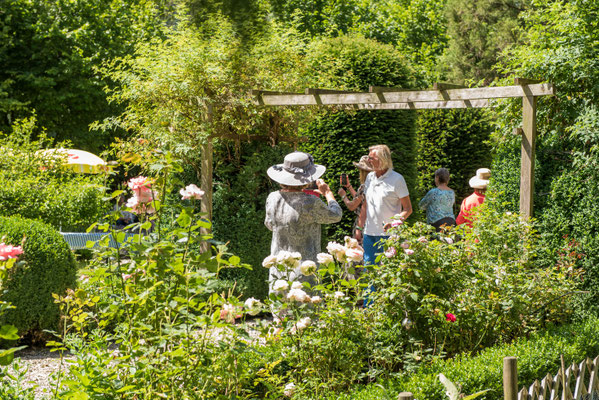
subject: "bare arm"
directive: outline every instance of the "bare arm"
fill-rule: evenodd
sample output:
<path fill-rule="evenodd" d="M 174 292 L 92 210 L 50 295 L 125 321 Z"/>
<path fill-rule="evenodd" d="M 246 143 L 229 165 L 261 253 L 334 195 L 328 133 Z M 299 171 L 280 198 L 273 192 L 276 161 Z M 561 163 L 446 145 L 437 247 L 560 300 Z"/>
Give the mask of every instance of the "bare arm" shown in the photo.
<path fill-rule="evenodd" d="M 412 213 L 412 207 L 411 202 L 409 196 L 404 196 L 406 197 L 400 198 L 400 200 L 402 207 L 402 211 L 400 214 L 403 220 L 407 219 Z"/>
<path fill-rule="evenodd" d="M 365 225 L 366 215 L 367 215 L 366 208 L 366 204 L 364 204 L 361 209 L 360 214 L 358 220 L 357 227 L 363 229 Z"/>
<path fill-rule="evenodd" d="M 346 193 L 346 192 L 343 188 L 339 188 L 338 192 L 347 208 L 351 211 L 354 211 L 359 206 L 363 199 L 363 197 L 361 196 L 356 197 L 357 192 L 354 191 L 352 196 L 355 197 L 351 201 L 347 198 Z"/>

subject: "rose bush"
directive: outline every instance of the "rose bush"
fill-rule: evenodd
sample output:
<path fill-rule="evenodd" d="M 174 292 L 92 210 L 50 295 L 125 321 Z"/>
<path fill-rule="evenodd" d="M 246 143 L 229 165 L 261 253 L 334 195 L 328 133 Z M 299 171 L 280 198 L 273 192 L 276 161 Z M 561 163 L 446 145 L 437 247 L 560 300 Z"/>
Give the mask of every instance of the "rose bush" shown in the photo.
<path fill-rule="evenodd" d="M 392 236 L 385 242 L 385 251 L 380 257 L 381 265 L 374 267 L 371 279 L 376 289 L 369 312 L 373 325 L 373 338 L 369 341 L 373 374 L 409 369 L 422 361 L 463 352 L 476 352 L 485 347 L 525 335 L 542 327 L 547 322 L 561 322 L 567 319 L 571 311 L 567 294 L 573 290 L 576 273 L 558 267 L 538 268 L 534 262 L 538 237 L 530 222 L 510 213 L 503 213 L 482 207 L 473 228 L 448 229 L 437 234 L 432 227 L 419 223 L 412 225 L 400 224 L 391 229 Z"/>

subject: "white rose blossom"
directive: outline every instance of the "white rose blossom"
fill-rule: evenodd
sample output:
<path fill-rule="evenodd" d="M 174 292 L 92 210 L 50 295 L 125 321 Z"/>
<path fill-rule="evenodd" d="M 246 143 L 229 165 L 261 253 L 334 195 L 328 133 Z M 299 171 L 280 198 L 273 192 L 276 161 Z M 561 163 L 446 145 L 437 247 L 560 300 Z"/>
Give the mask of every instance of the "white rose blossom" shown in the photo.
<path fill-rule="evenodd" d="M 289 287 L 289 285 L 287 281 L 283 280 L 276 280 L 273 286 L 273 290 L 278 292 L 281 291 L 287 290 Z"/>
<path fill-rule="evenodd" d="M 319 264 L 323 264 L 326 265 L 334 262 L 334 260 L 333 256 L 327 253 L 319 253 L 317 256 L 317 260 Z"/>
<path fill-rule="evenodd" d="M 345 253 L 347 249 L 342 245 L 338 243 L 334 242 L 329 242 L 327 246 L 327 251 L 337 259 L 337 260 L 341 262 L 345 262 Z"/>
<path fill-rule="evenodd" d="M 297 325 L 297 330 L 300 331 L 306 328 L 311 325 L 312 321 L 309 317 L 303 317 L 297 322 L 296 327 Z"/>
<path fill-rule="evenodd" d="M 334 297 L 337 299 L 343 299 L 345 297 L 345 293 L 340 291 L 336 291 L 334 294 Z"/>
<path fill-rule="evenodd" d="M 358 242 L 357 239 L 347 236 L 346 235 L 344 239 L 345 243 L 345 246 L 348 248 L 356 248 L 360 247 Z"/>
<path fill-rule="evenodd" d="M 301 289 L 303 287 L 302 283 L 298 281 L 294 281 L 291 286 L 292 289 Z"/>
<path fill-rule="evenodd" d="M 318 304 L 322 302 L 322 298 L 319 296 L 314 296 L 311 298 L 311 302 L 314 304 Z"/>
<path fill-rule="evenodd" d="M 291 289 L 287 295 L 287 299 L 292 300 L 299 302 L 305 302 L 305 301 L 307 297 L 308 296 L 306 292 L 301 289 Z"/>
<path fill-rule="evenodd" d="M 247 310 L 249 315 L 254 316 L 258 314 L 260 312 L 261 308 L 261 302 L 258 300 L 252 297 L 250 297 L 245 301 L 244 305 Z"/>
<path fill-rule="evenodd" d="M 300 272 L 305 276 L 309 276 L 314 274 L 315 273 L 317 268 L 315 263 L 311 260 L 307 260 L 302 263 L 300 267 Z"/>
<path fill-rule="evenodd" d="M 273 266 L 277 263 L 277 256 L 271 255 L 270 255 L 264 259 L 262 263 L 262 266 L 266 268 L 269 268 Z"/>
<path fill-rule="evenodd" d="M 286 385 L 284 389 L 284 395 L 287 397 L 292 397 L 296 390 L 296 388 L 295 384 L 291 382 Z"/>
<path fill-rule="evenodd" d="M 282 251 L 278 253 L 277 258 L 277 263 L 282 264 L 290 268 L 295 268 L 299 267 L 301 258 L 301 254 L 297 252 L 292 253 L 287 251 Z"/>

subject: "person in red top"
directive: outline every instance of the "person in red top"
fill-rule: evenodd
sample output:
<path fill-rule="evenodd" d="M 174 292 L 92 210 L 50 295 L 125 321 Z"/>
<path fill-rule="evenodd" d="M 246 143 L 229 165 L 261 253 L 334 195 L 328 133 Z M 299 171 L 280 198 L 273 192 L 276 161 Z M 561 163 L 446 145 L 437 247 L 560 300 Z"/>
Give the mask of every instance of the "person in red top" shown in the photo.
<path fill-rule="evenodd" d="M 472 218 L 471 220 L 472 209 L 482 204 L 485 199 L 485 194 L 491 174 L 490 169 L 486 168 L 477 169 L 476 175 L 470 179 L 469 184 L 474 190 L 474 193 L 464 199 L 461 205 L 460 212 L 456 220 L 457 225 L 465 224 L 470 227 L 472 227 Z"/>

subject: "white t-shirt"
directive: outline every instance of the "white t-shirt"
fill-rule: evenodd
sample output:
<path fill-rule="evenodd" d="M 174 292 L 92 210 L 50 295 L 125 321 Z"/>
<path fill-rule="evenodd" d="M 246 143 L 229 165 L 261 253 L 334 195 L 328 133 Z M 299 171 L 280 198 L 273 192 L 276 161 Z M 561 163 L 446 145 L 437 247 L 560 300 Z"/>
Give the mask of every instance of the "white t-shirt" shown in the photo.
<path fill-rule="evenodd" d="M 364 184 L 365 188 L 364 190 L 366 203 L 366 209 L 367 215 L 364 230 L 364 234 L 374 236 L 384 236 L 388 235 L 383 228 L 386 223 L 391 222 L 391 218 L 402 211 L 402 207 L 400 199 L 409 196 L 409 192 L 405 180 L 401 174 L 390 169 L 378 178 L 374 172 L 369 173 Z"/>

